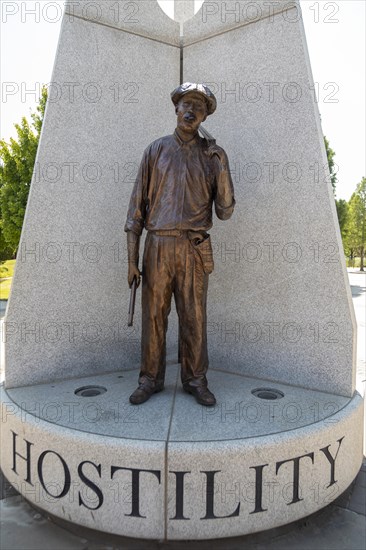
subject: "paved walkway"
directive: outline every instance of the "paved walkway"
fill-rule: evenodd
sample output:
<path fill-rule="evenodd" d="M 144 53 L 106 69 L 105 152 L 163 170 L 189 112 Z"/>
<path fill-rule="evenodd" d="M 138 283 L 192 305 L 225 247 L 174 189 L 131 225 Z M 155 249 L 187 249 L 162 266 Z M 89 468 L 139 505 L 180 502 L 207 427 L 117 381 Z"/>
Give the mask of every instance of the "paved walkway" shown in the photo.
<path fill-rule="evenodd" d="M 244 537 L 208 541 L 164 543 L 123 538 L 111 536 L 77 526 L 65 525 L 59 520 L 45 517 L 37 510 L 31 507 L 4 479 L 0 477 L 0 513 L 0 523 L 1 527 L 0 550 L 37 550 L 41 549 L 64 550 L 182 550 L 254 550 L 366 550 L 366 459 L 356 479 L 348 490 L 330 505 L 313 515 L 296 522 L 280 528 Z M 358 327 L 357 390 L 364 395 L 365 382 L 366 304 L 366 275 L 349 269 L 349 277 Z"/>

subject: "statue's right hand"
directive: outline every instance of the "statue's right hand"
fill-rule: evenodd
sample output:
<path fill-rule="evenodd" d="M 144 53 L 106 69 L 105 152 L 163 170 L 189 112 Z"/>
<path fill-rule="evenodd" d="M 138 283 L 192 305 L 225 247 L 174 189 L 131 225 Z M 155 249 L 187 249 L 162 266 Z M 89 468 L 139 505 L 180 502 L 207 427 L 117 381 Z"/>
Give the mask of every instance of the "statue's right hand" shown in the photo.
<path fill-rule="evenodd" d="M 139 286 L 141 278 L 141 273 L 138 268 L 137 265 L 131 262 L 130 264 L 129 262 L 128 277 L 128 284 L 130 288 L 131 288 L 134 278 L 136 277 L 137 284 L 137 288 Z"/>

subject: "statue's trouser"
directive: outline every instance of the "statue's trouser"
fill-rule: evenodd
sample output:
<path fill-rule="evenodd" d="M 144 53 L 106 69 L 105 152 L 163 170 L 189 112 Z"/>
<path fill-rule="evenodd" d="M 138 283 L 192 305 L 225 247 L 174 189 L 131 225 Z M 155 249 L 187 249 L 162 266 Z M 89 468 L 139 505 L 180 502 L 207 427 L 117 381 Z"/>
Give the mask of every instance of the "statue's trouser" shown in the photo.
<path fill-rule="evenodd" d="M 174 295 L 179 321 L 180 334 L 181 374 L 183 385 L 207 385 L 206 374 L 208 366 L 206 323 L 206 312 L 208 277 L 204 272 L 202 264 L 185 232 L 180 236 L 168 236 L 149 232 L 146 238 L 143 261 L 142 278 L 142 360 L 139 382 L 150 382 L 159 387 L 163 385 L 166 365 L 166 334 L 171 304 L 172 295 Z"/>

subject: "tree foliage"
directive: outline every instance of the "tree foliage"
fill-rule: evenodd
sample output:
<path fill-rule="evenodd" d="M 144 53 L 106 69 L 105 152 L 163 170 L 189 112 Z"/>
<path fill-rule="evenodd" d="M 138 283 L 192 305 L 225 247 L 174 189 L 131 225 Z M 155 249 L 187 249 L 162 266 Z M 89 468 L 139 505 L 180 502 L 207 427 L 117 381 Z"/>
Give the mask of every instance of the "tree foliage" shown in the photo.
<path fill-rule="evenodd" d="M 335 153 L 333 149 L 332 150 L 329 144 L 329 140 L 324 135 L 324 143 L 325 145 L 328 162 L 330 174 L 330 177 L 334 195 L 335 195 L 336 191 L 337 175 L 337 169 L 334 159 Z"/>
<path fill-rule="evenodd" d="M 344 243 L 347 235 L 347 229 L 348 211 L 349 209 L 347 201 L 343 199 L 338 199 L 340 200 L 335 200 L 338 218 L 341 234 Z"/>
<path fill-rule="evenodd" d="M 338 218 L 340 228 L 343 244 L 344 245 L 346 237 L 347 229 L 348 208 L 348 204 L 346 200 L 343 199 L 335 200 Z M 334 196 L 336 195 L 337 172 L 336 167 L 334 160 L 335 154 L 334 150 L 330 147 L 328 139 L 324 135 L 324 142 L 326 150 L 331 182 Z"/>
<path fill-rule="evenodd" d="M 364 262 L 366 246 L 366 179 L 364 176 L 361 181 L 357 186 L 356 190 L 353 194 L 348 204 L 348 213 L 346 227 L 345 245 L 351 256 L 359 256 L 361 259 L 360 271 L 364 271 Z"/>
<path fill-rule="evenodd" d="M 43 87 L 41 97 L 35 113 L 31 114 L 32 121 L 30 124 L 24 116 L 19 124 L 15 124 L 17 139 L 10 138 L 10 144 L 0 139 L 0 247 L 0 253 L 2 258 L 15 255 L 19 242 L 35 161 L 44 115 L 47 98 L 47 89 Z"/>
<path fill-rule="evenodd" d="M 361 257 L 360 270 L 364 271 L 366 244 L 366 179 L 364 176 L 358 185 L 349 202 L 343 199 L 335 200 L 344 250 L 351 260 L 357 257 Z M 336 194 L 337 172 L 337 167 L 334 160 L 335 154 L 334 150 L 330 147 L 328 139 L 324 135 L 324 140 L 327 156 L 331 181 L 334 195 Z"/>

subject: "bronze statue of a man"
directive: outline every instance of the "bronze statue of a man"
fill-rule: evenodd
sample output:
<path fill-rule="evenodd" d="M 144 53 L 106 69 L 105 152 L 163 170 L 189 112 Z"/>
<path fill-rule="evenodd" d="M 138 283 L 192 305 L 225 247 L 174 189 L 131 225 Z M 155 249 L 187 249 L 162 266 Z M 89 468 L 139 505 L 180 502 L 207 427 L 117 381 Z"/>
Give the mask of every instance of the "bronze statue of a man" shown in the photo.
<path fill-rule="evenodd" d="M 138 267 L 140 236 L 144 227 L 148 232 L 145 243 L 142 270 L 142 357 L 138 388 L 130 396 L 131 404 L 140 404 L 148 400 L 152 394 L 163 390 L 166 364 L 166 331 L 173 293 L 179 320 L 181 369 L 181 378 L 184 390 L 193 395 L 201 405 L 212 405 L 216 403 L 215 396 L 208 390 L 206 375 L 208 364 L 206 324 L 206 302 L 209 273 L 213 270 L 212 251 L 208 230 L 212 227 L 212 207 L 214 203 L 216 215 L 223 221 L 231 217 L 235 204 L 233 187 L 226 152 L 214 143 L 210 143 L 198 135 L 199 125 L 216 110 L 216 98 L 204 84 L 185 83 L 175 89 L 171 95 L 177 116 L 177 126 L 173 135 L 164 136 L 151 144 L 145 149 L 131 197 L 125 228 L 127 235 L 129 268 L 128 281 L 130 288 L 135 277 L 139 283 L 141 274 Z"/>

